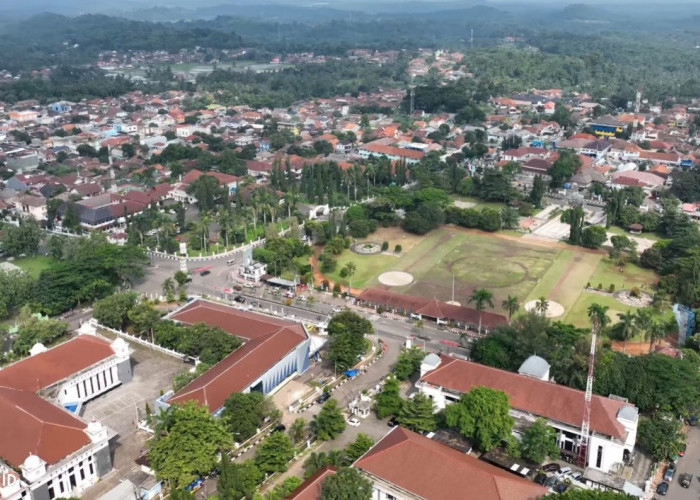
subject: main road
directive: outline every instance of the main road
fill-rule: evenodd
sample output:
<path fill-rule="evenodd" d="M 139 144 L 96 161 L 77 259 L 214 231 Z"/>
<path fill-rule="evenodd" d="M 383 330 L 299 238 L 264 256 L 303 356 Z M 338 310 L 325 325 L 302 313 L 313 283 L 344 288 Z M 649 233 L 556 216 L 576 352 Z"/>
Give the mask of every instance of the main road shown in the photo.
<path fill-rule="evenodd" d="M 231 290 L 236 283 L 231 278 L 231 274 L 242 262 L 242 254 L 201 262 L 188 262 L 188 269 L 191 273 L 192 282 L 187 285 L 189 294 L 205 295 L 231 301 L 239 294 L 246 299 L 244 304 L 232 302 L 233 305 L 246 307 L 250 310 L 312 323 L 327 322 L 336 308 L 350 305 L 350 301 L 340 298 L 333 298 L 330 294 L 312 291 L 307 294 L 314 297 L 313 303 L 296 300 L 288 306 L 284 297 L 272 295 L 265 287 L 252 289 L 244 288 L 239 293 Z M 403 341 L 414 336 L 417 344 L 432 352 L 451 353 L 465 356 L 469 351 L 459 346 L 459 336 L 428 322 L 420 329 L 410 322 L 383 317 L 370 310 L 352 307 L 370 320 L 378 337 Z M 172 278 L 180 268 L 180 261 L 151 257 L 151 265 L 145 268 L 145 277 L 134 286 L 134 290 L 153 296 L 162 296 L 162 284 L 168 278 Z M 226 264 L 235 258 L 235 264 Z M 208 271 L 203 277 L 201 271 Z"/>

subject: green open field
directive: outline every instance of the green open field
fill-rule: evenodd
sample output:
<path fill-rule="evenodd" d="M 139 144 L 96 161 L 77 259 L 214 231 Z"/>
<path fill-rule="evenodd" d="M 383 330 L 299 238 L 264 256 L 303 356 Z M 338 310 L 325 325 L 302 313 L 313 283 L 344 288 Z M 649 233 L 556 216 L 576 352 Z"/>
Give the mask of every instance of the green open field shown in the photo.
<path fill-rule="evenodd" d="M 499 233 L 495 235 L 470 232 L 450 227 L 442 227 L 422 237 L 402 233 L 398 228 L 380 229 L 370 237 L 376 241 L 388 241 L 392 250 L 398 241 L 405 249 L 400 255 L 359 255 L 347 250 L 337 258 L 338 265 L 335 272 L 327 275 L 331 280 L 348 284 L 348 280 L 339 278 L 339 271 L 348 262 L 353 261 L 358 269 L 352 280 L 353 288 L 386 287 L 378 282 L 378 276 L 387 271 L 402 271 L 410 273 L 414 278 L 414 282 L 404 287 L 392 287 L 393 291 L 448 301 L 452 299 L 452 280 L 454 275 L 454 299 L 465 305 L 471 292 L 477 288 L 488 288 L 494 295 L 495 311 L 502 312 L 501 303 L 509 294 L 517 297 L 522 304 L 543 296 L 562 305 L 565 309 L 565 314 L 557 319 L 588 327 L 587 307 L 595 302 L 608 306 L 613 323 L 618 320 L 617 313 L 629 309 L 610 295 L 584 291 L 588 282 L 595 287 L 600 283 L 607 289 L 613 283 L 616 290 L 627 289 L 637 286 L 649 292 L 655 279 L 654 273 L 629 263 L 621 271 L 603 254 L 555 244 L 548 246 L 534 244 Z"/>
<path fill-rule="evenodd" d="M 33 257 L 27 257 L 15 259 L 12 263 L 25 271 L 33 277 L 37 279 L 41 272 L 49 267 L 52 261 L 51 257 L 41 256 L 40 255 Z"/>

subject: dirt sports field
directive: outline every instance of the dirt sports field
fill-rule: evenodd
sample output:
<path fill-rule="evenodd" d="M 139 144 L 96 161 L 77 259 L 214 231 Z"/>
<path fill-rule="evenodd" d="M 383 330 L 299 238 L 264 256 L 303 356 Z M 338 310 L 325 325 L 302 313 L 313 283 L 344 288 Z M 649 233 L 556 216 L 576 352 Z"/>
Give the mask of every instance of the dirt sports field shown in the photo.
<path fill-rule="evenodd" d="M 628 309 L 607 293 L 586 290 L 586 284 L 607 289 L 612 284 L 617 290 L 634 286 L 648 289 L 655 279 L 653 273 L 628 264 L 622 271 L 611 263 L 604 252 L 587 250 L 544 238 L 496 233 L 485 233 L 453 227 L 443 227 L 421 237 L 408 234 L 397 228 L 380 229 L 371 236 L 372 241 L 388 241 L 390 251 L 375 255 L 358 255 L 348 250 L 338 257 L 338 270 L 351 260 L 358 268 L 352 280 L 354 289 L 374 287 L 427 297 L 434 297 L 444 301 L 452 300 L 452 284 L 454 275 L 454 300 L 466 305 L 470 293 L 477 288 L 488 288 L 494 295 L 495 311 L 502 312 L 501 303 L 509 294 L 517 297 L 521 304 L 543 297 L 562 305 L 564 312 L 556 318 L 582 326 L 588 326 L 587 307 L 594 301 L 608 306 L 611 319 L 616 322 L 618 313 Z M 389 286 L 379 281 L 380 274 L 392 271 L 409 273 L 414 281 L 404 286 Z M 337 271 L 326 277 L 347 284 L 347 280 L 340 279 Z M 393 252 L 396 243 L 403 247 L 399 255 Z"/>

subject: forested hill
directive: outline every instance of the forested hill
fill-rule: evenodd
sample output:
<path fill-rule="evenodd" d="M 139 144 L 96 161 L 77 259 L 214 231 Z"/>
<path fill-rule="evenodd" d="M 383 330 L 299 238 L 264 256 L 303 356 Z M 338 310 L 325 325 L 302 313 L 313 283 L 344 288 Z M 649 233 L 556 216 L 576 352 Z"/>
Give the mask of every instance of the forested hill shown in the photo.
<path fill-rule="evenodd" d="M 215 48 L 236 48 L 241 46 L 243 40 L 233 31 L 224 32 L 204 27 L 191 27 L 184 23 L 148 23 L 100 15 L 87 15 L 71 18 L 54 14 L 41 14 L 24 21 L 8 25 L 0 32 L 0 69 L 15 71 L 59 64 L 80 64 L 94 62 L 97 53 L 104 50 L 158 50 L 175 51 L 185 48 L 193 48 L 197 46 Z"/>

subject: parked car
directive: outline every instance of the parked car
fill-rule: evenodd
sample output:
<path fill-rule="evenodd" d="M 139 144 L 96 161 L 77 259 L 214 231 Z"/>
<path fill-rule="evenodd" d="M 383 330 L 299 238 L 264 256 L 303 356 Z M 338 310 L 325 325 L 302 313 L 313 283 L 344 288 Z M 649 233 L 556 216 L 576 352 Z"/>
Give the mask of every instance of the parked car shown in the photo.
<path fill-rule="evenodd" d="M 681 486 L 685 488 L 689 488 L 692 482 L 693 476 L 691 473 L 685 472 L 687 473 L 683 473 L 680 477 L 680 482 Z"/>
<path fill-rule="evenodd" d="M 693 426 L 697 426 L 698 424 L 698 416 L 696 415 L 692 415 L 688 418 L 687 423 L 688 425 Z"/>
<path fill-rule="evenodd" d="M 555 484 L 556 486 L 557 480 L 556 476 L 552 476 L 552 477 L 547 478 L 546 482 L 545 480 L 544 486 L 550 488 L 554 487 Z"/>
<path fill-rule="evenodd" d="M 571 467 L 566 466 L 566 467 L 561 468 L 559 472 L 560 476 L 567 476 L 572 473 L 572 471 Z"/>
<path fill-rule="evenodd" d="M 235 302 L 241 303 L 245 303 L 246 299 L 240 295 L 237 295 L 234 299 Z"/>
<path fill-rule="evenodd" d="M 559 483 L 554 486 L 554 492 L 559 493 L 564 493 L 568 488 L 568 484 L 566 483 Z"/>
<path fill-rule="evenodd" d="M 676 467 L 675 463 L 669 463 L 664 473 L 663 478 L 664 481 L 672 481 L 674 476 L 676 472 Z"/>
<path fill-rule="evenodd" d="M 535 476 L 534 481 L 537 484 L 544 485 L 548 478 L 546 474 L 542 473 L 539 473 Z"/>
<path fill-rule="evenodd" d="M 394 427 L 398 425 L 398 420 L 397 422 L 396 417 L 392 417 L 388 422 L 388 426 L 390 427 Z"/>
<path fill-rule="evenodd" d="M 583 475 L 579 472 L 573 472 L 570 476 L 572 479 L 580 482 L 584 482 Z"/>
<path fill-rule="evenodd" d="M 667 494 L 669 486 L 669 483 L 668 483 L 664 481 L 657 486 L 656 492 L 660 495 L 664 496 Z"/>
<path fill-rule="evenodd" d="M 326 402 L 327 400 L 331 398 L 331 393 L 329 392 L 325 392 L 319 396 L 316 400 L 317 403 L 322 404 Z"/>
<path fill-rule="evenodd" d="M 546 472 L 559 472 L 560 470 L 560 466 L 556 463 L 548 463 L 550 464 L 546 464 L 541 468 Z"/>
<path fill-rule="evenodd" d="M 205 270 L 200 272 L 200 276 L 206 276 L 212 273 L 210 272 L 212 271 L 206 270 Z"/>
<path fill-rule="evenodd" d="M 360 422 L 357 418 L 353 417 L 347 420 L 348 425 L 352 426 L 353 427 L 358 427 L 360 426 Z"/>
<path fill-rule="evenodd" d="M 273 433 L 276 432 L 282 432 L 286 431 L 286 426 L 282 424 L 278 424 L 272 431 Z"/>
<path fill-rule="evenodd" d="M 338 306 L 336 306 L 331 310 L 335 313 L 339 313 L 343 311 L 343 308 Z"/>

